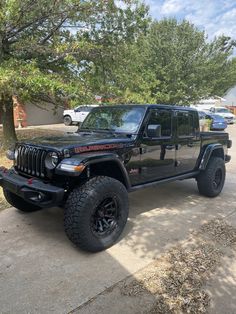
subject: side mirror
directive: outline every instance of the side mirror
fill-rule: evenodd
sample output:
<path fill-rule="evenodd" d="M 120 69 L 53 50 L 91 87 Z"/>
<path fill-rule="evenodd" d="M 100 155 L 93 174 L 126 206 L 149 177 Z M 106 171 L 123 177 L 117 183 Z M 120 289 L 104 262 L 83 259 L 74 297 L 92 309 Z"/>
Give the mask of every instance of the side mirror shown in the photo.
<path fill-rule="evenodd" d="M 161 125 L 157 125 L 151 124 L 149 126 L 148 124 L 147 131 L 147 136 L 151 138 L 157 138 L 161 137 Z"/>

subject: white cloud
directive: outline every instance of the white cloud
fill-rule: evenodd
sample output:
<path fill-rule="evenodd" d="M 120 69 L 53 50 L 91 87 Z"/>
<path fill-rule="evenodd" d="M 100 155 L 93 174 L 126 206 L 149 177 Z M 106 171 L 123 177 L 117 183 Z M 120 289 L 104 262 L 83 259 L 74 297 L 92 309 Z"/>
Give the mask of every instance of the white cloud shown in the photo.
<path fill-rule="evenodd" d="M 161 8 L 161 14 L 166 15 L 170 15 L 178 13 L 183 9 L 183 1 L 175 0 L 166 0 L 163 4 Z"/>
<path fill-rule="evenodd" d="M 233 38 L 236 39 L 236 3 L 231 0 L 186 0 L 144 0 L 150 7 L 150 11 L 152 16 L 158 19 L 165 17 L 175 17 L 178 19 L 187 19 L 201 29 L 206 31 L 210 39 L 220 35 L 224 34 Z"/>

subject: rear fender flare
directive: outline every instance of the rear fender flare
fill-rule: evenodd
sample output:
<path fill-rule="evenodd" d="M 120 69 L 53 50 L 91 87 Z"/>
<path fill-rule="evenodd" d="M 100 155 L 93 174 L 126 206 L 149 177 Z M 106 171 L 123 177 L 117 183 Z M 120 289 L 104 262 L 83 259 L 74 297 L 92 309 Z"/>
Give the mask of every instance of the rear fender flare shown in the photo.
<path fill-rule="evenodd" d="M 199 170 L 205 170 L 210 159 L 214 152 L 218 151 L 219 156 L 224 160 L 224 152 L 223 145 L 221 144 L 209 144 L 205 149 L 202 155 L 199 165 Z"/>

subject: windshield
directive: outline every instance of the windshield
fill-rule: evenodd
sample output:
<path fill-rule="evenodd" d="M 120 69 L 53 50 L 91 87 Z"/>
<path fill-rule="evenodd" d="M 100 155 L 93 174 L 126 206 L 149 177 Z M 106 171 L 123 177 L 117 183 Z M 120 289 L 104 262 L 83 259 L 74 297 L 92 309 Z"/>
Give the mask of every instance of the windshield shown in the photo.
<path fill-rule="evenodd" d="M 145 112 L 145 108 L 141 107 L 119 107 L 113 106 L 115 107 L 102 107 L 94 108 L 87 117 L 81 126 L 81 130 L 85 129 L 98 130 L 105 130 L 117 132 L 132 133 L 136 133 L 144 116 Z"/>
<path fill-rule="evenodd" d="M 216 112 L 221 113 L 229 113 L 231 112 L 227 109 L 223 108 L 218 108 L 217 107 Z"/>

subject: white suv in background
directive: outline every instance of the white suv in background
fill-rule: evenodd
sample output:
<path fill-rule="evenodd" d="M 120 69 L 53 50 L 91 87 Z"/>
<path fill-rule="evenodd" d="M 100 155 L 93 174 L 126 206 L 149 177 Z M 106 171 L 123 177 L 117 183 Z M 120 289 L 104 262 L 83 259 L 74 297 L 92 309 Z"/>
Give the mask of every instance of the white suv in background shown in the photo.
<path fill-rule="evenodd" d="M 223 107 L 212 107 L 210 110 L 210 112 L 214 113 L 224 118 L 228 125 L 229 124 L 234 124 L 235 122 L 235 115 L 230 112 L 227 108 Z"/>
<path fill-rule="evenodd" d="M 63 114 L 63 118 L 64 124 L 68 126 L 74 124 L 78 125 L 82 123 L 86 117 L 93 108 L 99 106 L 97 105 L 90 105 L 86 106 L 79 106 L 73 109 L 65 110 L 64 110 Z"/>

